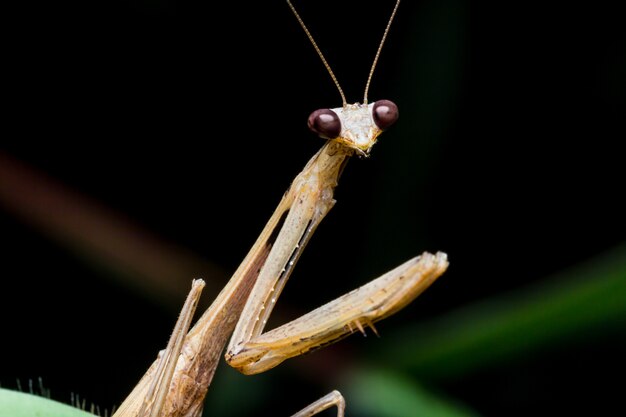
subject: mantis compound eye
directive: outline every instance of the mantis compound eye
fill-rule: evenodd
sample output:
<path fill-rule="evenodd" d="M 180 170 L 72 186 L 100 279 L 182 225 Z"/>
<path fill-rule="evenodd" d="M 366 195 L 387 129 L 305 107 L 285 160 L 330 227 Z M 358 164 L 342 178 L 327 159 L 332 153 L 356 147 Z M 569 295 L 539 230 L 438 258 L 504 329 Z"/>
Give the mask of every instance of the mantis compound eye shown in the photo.
<path fill-rule="evenodd" d="M 321 137 L 327 139 L 333 139 L 338 137 L 341 132 L 341 123 L 337 114 L 333 111 L 329 109 L 319 109 L 310 114 L 308 121 L 308 126 L 312 131 L 316 133 Z"/>
<path fill-rule="evenodd" d="M 398 108 L 396 104 L 389 100 L 380 100 L 375 102 L 372 111 L 372 116 L 375 123 L 381 130 L 385 130 L 396 122 L 399 116 Z"/>

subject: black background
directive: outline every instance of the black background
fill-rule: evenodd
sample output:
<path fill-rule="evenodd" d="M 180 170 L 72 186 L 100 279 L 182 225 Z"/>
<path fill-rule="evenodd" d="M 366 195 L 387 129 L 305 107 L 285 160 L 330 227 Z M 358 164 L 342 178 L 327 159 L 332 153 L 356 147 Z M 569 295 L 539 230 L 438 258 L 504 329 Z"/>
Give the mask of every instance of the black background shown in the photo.
<path fill-rule="evenodd" d="M 451 1 L 402 3 L 374 77 L 369 99 L 391 98 L 401 107 L 398 125 L 382 136 L 368 160 L 353 160 L 346 169 L 336 195 L 338 203 L 312 240 L 281 300 L 284 316 L 300 314 L 362 283 L 423 250 L 444 250 L 450 255 L 451 269 L 405 315 L 390 319 L 380 330 L 400 328 L 405 320 L 425 320 L 448 310 L 519 288 L 597 255 L 625 240 L 624 159 L 626 76 L 623 17 L 615 6 L 477 3 Z M 306 118 L 314 109 L 341 105 L 336 89 L 284 2 L 178 2 L 140 1 L 24 2 L 3 7 L 3 135 L 0 152 L 25 163 L 163 239 L 192 251 L 230 273 L 240 262 L 289 183 L 322 142 L 307 131 Z M 67 401 L 70 390 L 104 406 L 120 402 L 167 339 L 181 298 L 159 302 L 109 280 L 107 270 L 80 257 L 4 204 L 0 206 L 2 261 L 2 357 L 0 383 L 13 388 L 15 379 L 43 378 L 57 399 Z M 446 391 L 486 416 L 607 409 L 619 405 L 617 387 L 603 382 L 607 373 L 624 373 L 624 339 L 611 334 L 561 353 L 532 358 L 449 385 Z M 361 101 L 364 83 L 393 2 L 344 1 L 300 2 L 296 4 L 336 74 L 350 102 Z M 291 398 L 282 409 L 268 398 L 264 406 L 282 416 L 334 387 L 332 379 Z M 283 396 L 285 379 L 266 391 L 274 399 Z M 346 352 L 356 352 L 368 343 L 348 339 Z M 506 396 L 513 386 L 528 395 Z M 315 355 L 295 361 L 314 361 Z"/>

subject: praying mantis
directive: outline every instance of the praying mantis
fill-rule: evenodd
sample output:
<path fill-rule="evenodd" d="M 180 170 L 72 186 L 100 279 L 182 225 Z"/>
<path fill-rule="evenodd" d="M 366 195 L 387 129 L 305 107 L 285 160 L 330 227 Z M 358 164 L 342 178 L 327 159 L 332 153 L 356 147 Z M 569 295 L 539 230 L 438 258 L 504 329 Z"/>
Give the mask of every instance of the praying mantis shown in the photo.
<path fill-rule="evenodd" d="M 289 358 L 304 354 L 339 340 L 357 331 L 364 332 L 367 326 L 376 332 L 374 323 L 395 313 L 410 303 L 445 271 L 448 265 L 447 256 L 441 252 L 434 254 L 426 253 L 409 260 L 378 278 L 286 324 L 264 333 L 264 328 L 276 302 L 302 252 L 322 220 L 334 205 L 333 192 L 338 180 L 351 156 L 367 157 L 381 133 L 396 122 L 399 108 L 392 102 L 384 99 L 368 104 L 367 95 L 372 75 L 389 29 L 401 0 L 396 2 L 378 49 L 366 84 L 363 103 L 348 104 L 334 74 L 291 1 L 286 1 L 311 42 L 338 89 L 342 99 L 342 107 L 314 111 L 308 119 L 309 128 L 327 141 L 293 181 L 248 254 L 212 304 L 189 330 L 203 285 L 203 280 L 195 280 L 167 346 L 116 412 L 114 417 L 196 417 L 202 414 L 205 396 L 224 349 L 227 363 L 245 374 L 255 374 L 269 370 Z M 345 401 L 339 391 L 333 391 L 297 413 L 293 417 L 311 416 L 331 407 L 336 407 L 338 417 L 344 417 Z"/>
<path fill-rule="evenodd" d="M 338 82 L 320 50 L 291 2 L 286 1 L 307 35 L 339 90 L 343 104 L 341 108 L 316 110 L 308 119 L 309 128 L 327 141 L 294 180 L 250 251 L 225 287 L 191 330 L 187 333 L 203 284 L 201 280 L 195 281 L 168 345 L 113 416 L 120 417 L 143 416 L 198 416 L 202 413 L 203 401 L 225 345 L 230 336 L 225 356 L 227 363 L 245 374 L 255 374 L 272 368 L 289 358 L 303 354 L 336 341 L 368 326 L 375 331 L 373 323 L 391 315 L 407 305 L 445 271 L 448 265 L 445 253 L 425 254 L 408 261 L 373 281 L 291 322 L 265 333 L 264 326 L 301 253 L 319 224 L 334 204 L 333 191 L 347 162 L 352 155 L 367 157 L 380 134 L 398 119 L 398 108 L 389 99 L 367 104 L 367 93 L 374 68 L 400 1 L 396 2 L 378 50 L 366 85 L 363 104 L 348 104 Z M 344 416 L 345 401 L 338 391 L 334 391 L 294 415 L 298 417 L 309 416 L 333 406 L 337 407 L 338 416 Z"/>

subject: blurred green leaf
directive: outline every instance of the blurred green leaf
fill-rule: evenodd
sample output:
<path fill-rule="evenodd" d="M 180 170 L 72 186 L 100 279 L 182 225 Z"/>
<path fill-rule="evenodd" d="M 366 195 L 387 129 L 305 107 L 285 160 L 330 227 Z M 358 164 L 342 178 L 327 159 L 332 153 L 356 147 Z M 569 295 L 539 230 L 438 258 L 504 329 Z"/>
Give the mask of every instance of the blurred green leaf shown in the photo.
<path fill-rule="evenodd" d="M 377 361 L 393 361 L 395 365 L 416 372 L 421 377 L 432 379 L 450 378 L 480 368 L 501 363 L 520 353 L 526 353 L 548 345 L 553 348 L 580 338 L 623 329 L 626 324 L 626 244 L 578 267 L 563 272 L 529 288 L 521 289 L 509 294 L 455 311 L 427 323 L 405 328 L 398 334 L 386 336 L 393 339 L 386 352 L 375 352 Z"/>
<path fill-rule="evenodd" d="M 358 371 L 351 375 L 348 389 L 346 393 L 349 400 L 347 413 L 351 415 L 357 414 L 361 416 L 392 417 L 464 417 L 477 416 L 479 415 L 465 406 L 437 395 L 425 389 L 414 381 L 400 374 L 376 369 L 366 369 Z"/>

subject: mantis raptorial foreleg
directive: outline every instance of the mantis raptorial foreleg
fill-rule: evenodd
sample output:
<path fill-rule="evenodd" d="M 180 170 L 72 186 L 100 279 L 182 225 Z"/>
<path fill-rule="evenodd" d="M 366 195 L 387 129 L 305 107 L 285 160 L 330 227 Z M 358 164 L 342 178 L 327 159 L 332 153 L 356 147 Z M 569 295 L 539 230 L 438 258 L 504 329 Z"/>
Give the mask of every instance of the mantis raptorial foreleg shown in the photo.
<path fill-rule="evenodd" d="M 358 330 L 363 333 L 368 326 L 375 332 L 374 323 L 396 312 L 408 304 L 444 272 L 448 265 L 446 255 L 440 252 L 435 255 L 425 253 L 406 262 L 369 283 L 291 322 L 265 333 L 264 328 L 275 304 L 299 257 L 319 224 L 334 204 L 333 193 L 344 167 L 353 153 L 366 158 L 380 134 L 398 119 L 398 108 L 388 99 L 367 104 L 367 89 L 373 72 L 367 80 L 364 104 L 348 104 L 329 66 L 291 3 L 286 0 L 309 37 L 341 93 L 343 106 L 335 109 L 321 109 L 312 113 L 308 120 L 309 128 L 328 141 L 294 180 L 250 251 L 231 279 L 212 304 L 185 337 L 199 292 L 200 282 L 196 283 L 179 319 L 168 348 L 147 372 L 116 413 L 116 417 L 200 416 L 203 406 L 203 400 L 227 340 L 232 335 L 225 355 L 227 363 L 246 374 L 263 372 L 290 358 L 332 343 Z M 345 402 L 339 391 L 334 391 L 294 415 L 298 417 L 311 416 L 336 405 L 339 417 L 344 415 Z M 384 35 L 383 42 L 398 5 L 398 0 Z M 382 41 L 373 64 L 379 57 Z"/>

